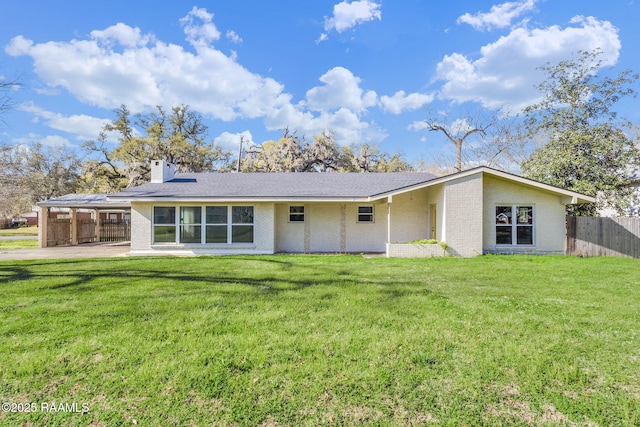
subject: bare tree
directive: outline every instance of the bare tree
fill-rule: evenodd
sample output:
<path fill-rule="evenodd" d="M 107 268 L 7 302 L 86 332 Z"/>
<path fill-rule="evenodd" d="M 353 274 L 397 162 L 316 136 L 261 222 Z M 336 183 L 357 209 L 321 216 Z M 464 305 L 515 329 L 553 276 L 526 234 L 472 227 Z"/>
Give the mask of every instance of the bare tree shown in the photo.
<path fill-rule="evenodd" d="M 455 168 L 458 172 L 462 170 L 462 148 L 463 144 L 474 135 L 478 134 L 484 137 L 487 135 L 487 131 L 498 122 L 498 118 L 497 113 L 487 113 L 480 111 L 473 114 L 468 114 L 463 117 L 452 120 L 447 113 L 437 115 L 432 112 L 428 112 L 429 117 L 424 121 L 428 130 L 443 133 L 448 140 L 453 143 L 456 149 L 456 164 Z"/>
<path fill-rule="evenodd" d="M 13 104 L 13 99 L 12 92 L 19 88 L 19 84 L 17 80 L 6 80 L 0 76 L 0 122 L 3 122 L 2 115 L 12 108 Z"/>

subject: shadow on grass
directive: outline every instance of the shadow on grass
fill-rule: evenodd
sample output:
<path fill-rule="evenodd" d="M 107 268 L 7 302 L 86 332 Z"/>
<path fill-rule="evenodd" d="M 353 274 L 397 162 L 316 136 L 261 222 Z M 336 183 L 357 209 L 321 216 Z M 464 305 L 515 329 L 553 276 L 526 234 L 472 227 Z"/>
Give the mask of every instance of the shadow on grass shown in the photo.
<path fill-rule="evenodd" d="M 218 285 L 230 284 L 247 286 L 263 292 L 277 292 L 302 289 L 312 286 L 334 284 L 338 272 L 319 265 L 296 264 L 283 259 L 247 257 L 219 258 L 220 264 L 216 264 L 217 259 L 205 257 L 188 259 L 195 264 L 189 264 L 187 270 L 197 269 L 197 272 L 180 271 L 180 264 L 186 258 L 167 258 L 166 269 L 147 269 L 148 259 L 138 264 L 134 258 L 122 259 L 88 260 L 70 260 L 30 262 L 23 265 L 0 265 L 0 286 L 16 282 L 35 281 L 35 290 L 50 290 L 71 289 L 75 292 L 92 285 L 101 286 L 107 283 L 111 286 L 115 284 L 130 285 L 138 280 L 144 283 L 163 281 L 167 283 Z M 276 272 L 262 271 L 256 263 L 274 265 L 281 267 Z M 202 274 L 210 265 L 202 263 L 198 266 L 198 261 L 210 262 L 213 271 L 210 275 Z M 253 266 L 242 269 L 242 262 L 251 262 Z M 345 275 L 341 275 L 340 282 L 349 281 Z M 171 265 L 170 260 L 178 260 L 177 265 Z M 353 282 L 358 282 L 358 275 L 353 275 Z M 232 267 L 231 271 L 224 271 L 227 266 Z M 157 259 L 154 265 L 159 264 Z"/>

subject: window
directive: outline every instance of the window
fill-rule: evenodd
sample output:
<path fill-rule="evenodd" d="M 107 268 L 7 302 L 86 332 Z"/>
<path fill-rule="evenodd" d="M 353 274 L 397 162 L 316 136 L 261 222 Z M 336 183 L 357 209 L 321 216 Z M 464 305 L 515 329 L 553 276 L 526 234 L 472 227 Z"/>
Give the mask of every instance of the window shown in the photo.
<path fill-rule="evenodd" d="M 201 223 L 201 207 L 180 207 L 180 243 L 201 243 L 201 232 L 202 228 Z"/>
<path fill-rule="evenodd" d="M 194 206 L 168 207 L 154 206 L 153 227 L 153 243 L 209 244 L 254 243 L 254 206 Z M 176 212 L 179 208 L 179 221 L 176 222 Z"/>
<path fill-rule="evenodd" d="M 154 243 L 176 243 L 176 238 L 175 207 L 166 207 L 156 206 L 154 209 L 153 221 Z"/>
<path fill-rule="evenodd" d="M 534 245 L 533 206 L 496 206 L 496 245 Z"/>
<path fill-rule="evenodd" d="M 227 243 L 228 239 L 228 206 L 206 206 L 206 243 Z"/>
<path fill-rule="evenodd" d="M 253 234 L 254 228 L 253 224 L 254 218 L 253 206 L 232 206 L 232 222 L 231 243 L 253 243 Z"/>
<path fill-rule="evenodd" d="M 374 217 L 373 206 L 359 206 L 358 209 L 358 222 L 374 222 Z"/>
<path fill-rule="evenodd" d="M 289 222 L 304 222 L 305 218 L 305 213 L 304 206 L 290 206 L 289 209 Z"/>

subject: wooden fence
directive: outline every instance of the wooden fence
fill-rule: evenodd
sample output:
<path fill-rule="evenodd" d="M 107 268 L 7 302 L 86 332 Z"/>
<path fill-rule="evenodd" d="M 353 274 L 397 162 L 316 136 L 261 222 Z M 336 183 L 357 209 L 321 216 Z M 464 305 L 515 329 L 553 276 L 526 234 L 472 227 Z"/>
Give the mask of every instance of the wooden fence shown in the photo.
<path fill-rule="evenodd" d="M 62 245 L 69 245 L 71 242 L 71 219 L 49 219 L 47 230 L 47 247 Z"/>
<path fill-rule="evenodd" d="M 96 225 L 95 221 L 90 219 L 80 220 L 79 219 L 77 227 L 77 241 L 79 244 L 86 243 L 91 243 L 96 241 L 96 236 L 95 229 Z"/>
<path fill-rule="evenodd" d="M 620 256 L 640 258 L 640 218 L 615 218 L 593 217 L 567 217 L 567 233 L 566 254 L 586 257 L 597 256 Z"/>
<path fill-rule="evenodd" d="M 129 241 L 131 238 L 131 229 L 129 221 L 121 220 L 104 220 L 101 222 L 100 233 L 100 242 L 114 242 Z"/>

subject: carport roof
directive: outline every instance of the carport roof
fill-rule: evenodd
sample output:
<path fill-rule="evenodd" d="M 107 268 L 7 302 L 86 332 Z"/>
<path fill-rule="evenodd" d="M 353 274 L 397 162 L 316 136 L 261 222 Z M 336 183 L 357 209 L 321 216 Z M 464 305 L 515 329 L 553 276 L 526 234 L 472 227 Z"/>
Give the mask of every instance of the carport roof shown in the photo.
<path fill-rule="evenodd" d="M 128 200 L 114 199 L 110 199 L 107 194 L 68 194 L 63 196 L 54 198 L 38 203 L 40 207 L 76 208 L 99 209 L 130 209 L 130 203 Z"/>

